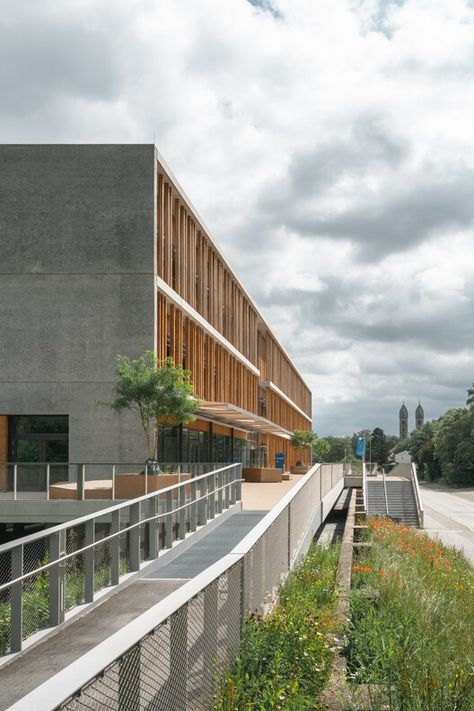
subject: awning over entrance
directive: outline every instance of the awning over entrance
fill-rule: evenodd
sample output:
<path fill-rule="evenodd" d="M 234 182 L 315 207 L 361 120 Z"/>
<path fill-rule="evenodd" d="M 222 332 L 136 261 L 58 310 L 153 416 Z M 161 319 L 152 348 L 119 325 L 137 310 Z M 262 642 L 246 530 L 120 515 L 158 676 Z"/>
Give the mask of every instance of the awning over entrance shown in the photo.
<path fill-rule="evenodd" d="M 232 404 L 219 402 L 203 401 L 196 415 L 218 420 L 230 426 L 238 427 L 244 430 L 262 432 L 260 433 L 275 435 L 288 440 L 291 436 L 290 432 L 267 419 L 249 412 Z"/>

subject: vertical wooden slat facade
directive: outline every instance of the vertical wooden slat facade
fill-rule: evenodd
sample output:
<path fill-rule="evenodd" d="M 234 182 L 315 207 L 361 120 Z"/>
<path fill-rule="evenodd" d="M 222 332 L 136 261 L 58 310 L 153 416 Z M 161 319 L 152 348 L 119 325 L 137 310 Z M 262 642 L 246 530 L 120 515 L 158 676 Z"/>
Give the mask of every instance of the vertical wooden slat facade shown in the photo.
<path fill-rule="evenodd" d="M 157 166 L 157 275 L 212 328 L 202 328 L 203 324 L 179 306 L 179 298 L 174 300 L 158 289 L 157 301 L 158 331 L 156 350 L 161 359 L 171 354 L 175 361 L 190 369 L 196 394 L 204 401 L 229 403 L 256 415 L 262 416 L 287 432 L 296 429 L 311 430 L 311 393 L 294 366 L 263 321 L 257 310 L 227 265 L 172 178 L 158 161 Z M 275 453 L 285 451 L 289 466 L 296 460 L 296 453 L 289 448 L 288 435 L 258 434 L 259 444 L 266 448 L 268 465 L 273 467 Z M 245 359 L 238 359 L 226 342 L 235 348 Z M 215 330 L 226 340 L 221 343 L 210 331 Z M 267 384 L 272 384 L 288 398 L 286 400 Z M 243 360 L 249 361 L 259 372 L 258 376 Z"/>

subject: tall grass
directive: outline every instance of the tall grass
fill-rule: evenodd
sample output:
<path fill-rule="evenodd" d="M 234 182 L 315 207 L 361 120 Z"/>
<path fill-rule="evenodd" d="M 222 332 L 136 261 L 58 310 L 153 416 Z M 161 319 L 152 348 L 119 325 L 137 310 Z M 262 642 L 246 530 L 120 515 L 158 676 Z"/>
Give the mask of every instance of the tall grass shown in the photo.
<path fill-rule="evenodd" d="M 353 567 L 353 590 L 351 594 L 351 621 L 348 633 L 347 655 L 351 680 L 369 685 L 370 708 L 410 711 L 472 711 L 474 707 L 474 571 L 459 552 L 446 548 L 417 531 L 385 519 L 374 519 L 370 521 L 373 544 L 372 549 L 363 554 Z"/>
<path fill-rule="evenodd" d="M 279 603 L 275 610 L 264 618 L 250 617 L 244 627 L 239 657 L 221 685 L 219 694 L 214 706 L 215 711 L 273 710 L 290 711 L 306 711 L 319 708 L 317 697 L 326 684 L 330 674 L 333 656 L 334 635 L 329 633 L 334 627 L 335 582 L 339 551 L 336 547 L 325 549 L 314 546 L 300 565 L 288 577 L 280 592 Z"/>

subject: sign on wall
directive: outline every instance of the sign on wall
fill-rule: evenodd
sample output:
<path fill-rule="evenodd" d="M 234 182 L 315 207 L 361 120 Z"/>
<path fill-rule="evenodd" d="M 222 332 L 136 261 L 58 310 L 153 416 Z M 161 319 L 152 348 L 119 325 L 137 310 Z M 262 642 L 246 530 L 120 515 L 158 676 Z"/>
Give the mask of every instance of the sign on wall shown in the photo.
<path fill-rule="evenodd" d="M 285 469 L 285 453 L 283 452 L 279 452 L 275 454 L 275 467 L 282 470 L 283 472 Z"/>

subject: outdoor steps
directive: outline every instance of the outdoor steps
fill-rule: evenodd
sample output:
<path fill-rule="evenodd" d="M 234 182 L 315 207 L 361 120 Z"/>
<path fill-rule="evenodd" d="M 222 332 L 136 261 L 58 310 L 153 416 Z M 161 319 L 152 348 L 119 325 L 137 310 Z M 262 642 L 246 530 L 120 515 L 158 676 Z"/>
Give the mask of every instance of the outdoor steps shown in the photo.
<path fill-rule="evenodd" d="M 388 508 L 388 515 L 392 518 L 398 519 L 407 525 L 418 526 L 419 522 L 412 482 L 409 480 L 386 480 Z M 383 481 L 367 481 L 367 501 L 368 515 L 387 515 Z"/>

